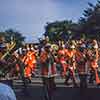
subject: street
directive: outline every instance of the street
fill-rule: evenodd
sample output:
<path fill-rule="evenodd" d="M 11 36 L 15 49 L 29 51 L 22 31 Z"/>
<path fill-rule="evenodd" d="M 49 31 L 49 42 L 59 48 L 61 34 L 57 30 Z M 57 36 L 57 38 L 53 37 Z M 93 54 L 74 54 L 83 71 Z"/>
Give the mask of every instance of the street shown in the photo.
<path fill-rule="evenodd" d="M 57 80 L 56 78 L 57 89 L 54 91 L 53 95 L 52 100 L 99 100 L 100 98 L 100 88 L 97 88 L 94 84 L 94 86 L 89 85 L 89 88 L 84 89 L 76 88 L 72 88 L 72 85 L 68 86 L 65 86 L 63 83 L 64 80 L 60 79 Z M 44 91 L 41 80 L 37 78 L 33 79 L 32 78 L 32 83 L 28 85 L 26 89 L 23 87 L 22 82 L 21 80 L 15 80 L 14 83 L 14 87 L 13 87 L 17 97 L 17 100 L 45 100 L 44 97 Z"/>

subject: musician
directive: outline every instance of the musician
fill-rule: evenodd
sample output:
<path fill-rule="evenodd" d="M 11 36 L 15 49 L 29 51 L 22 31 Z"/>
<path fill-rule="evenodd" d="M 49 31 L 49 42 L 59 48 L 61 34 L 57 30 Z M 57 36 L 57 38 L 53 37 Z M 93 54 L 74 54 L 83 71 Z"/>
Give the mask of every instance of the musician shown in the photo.
<path fill-rule="evenodd" d="M 37 62 L 36 59 L 35 51 L 31 50 L 30 51 L 29 50 L 25 56 L 25 60 L 24 61 L 26 66 L 25 69 L 25 77 L 30 80 L 31 83 L 32 72 L 34 74 L 35 73 L 36 65 Z"/>
<path fill-rule="evenodd" d="M 65 54 L 66 56 L 66 62 L 68 66 L 66 73 L 68 74 L 66 74 L 66 78 L 65 82 L 68 86 L 68 80 L 71 78 L 73 82 L 74 87 L 77 87 L 77 85 L 75 73 L 76 66 L 75 63 L 76 63 L 75 60 L 76 50 L 75 49 L 75 45 L 71 42 L 67 51 Z"/>
<path fill-rule="evenodd" d="M 59 48 L 58 53 L 58 63 L 60 64 L 61 68 L 61 76 L 64 77 L 66 76 L 66 73 L 68 65 L 67 65 L 65 56 L 67 55 L 65 54 L 67 50 L 65 47 L 65 45 L 61 45 Z"/>
<path fill-rule="evenodd" d="M 82 88 L 86 88 L 87 86 L 87 65 L 86 67 L 87 62 L 86 51 L 86 47 L 84 43 L 83 43 L 79 45 L 78 48 L 76 55 L 76 64 L 79 77 L 80 81 L 80 87 Z"/>
<path fill-rule="evenodd" d="M 48 93 L 48 98 L 47 96 L 45 97 L 49 99 L 50 100 L 51 100 L 52 94 L 55 87 L 55 83 L 54 79 L 56 75 L 56 71 L 55 67 L 56 67 L 54 62 L 54 58 L 52 54 L 51 44 L 50 46 L 50 44 L 46 44 L 43 51 L 41 52 L 40 57 L 40 62 L 42 74 L 41 72 L 42 76 L 42 78 L 45 91 L 46 90 L 48 90 L 44 92 L 46 92 L 47 95 Z"/>
<path fill-rule="evenodd" d="M 94 78 L 95 80 L 97 85 L 99 85 L 100 83 L 100 81 L 98 73 L 98 55 L 99 57 L 98 50 L 98 44 L 96 40 L 92 40 L 91 44 L 91 48 L 88 53 L 89 60 L 90 68 L 91 75 L 90 76 L 89 83 L 93 83 Z"/>

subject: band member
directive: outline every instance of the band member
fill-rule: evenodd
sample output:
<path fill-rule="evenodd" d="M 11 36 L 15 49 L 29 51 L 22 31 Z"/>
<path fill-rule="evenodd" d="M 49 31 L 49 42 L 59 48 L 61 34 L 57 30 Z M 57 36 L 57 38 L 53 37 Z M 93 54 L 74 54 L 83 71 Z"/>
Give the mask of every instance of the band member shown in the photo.
<path fill-rule="evenodd" d="M 24 56 L 26 55 L 23 53 L 23 48 L 20 47 L 20 48 L 14 51 L 13 56 L 15 56 L 16 64 L 15 64 L 15 67 L 16 67 L 16 73 L 18 75 L 18 77 L 23 77 L 22 79 L 24 78 L 24 66 L 22 66 L 25 63 L 23 62 Z M 23 64 L 22 63 L 23 63 Z M 22 64 L 22 65 L 21 64 Z"/>
<path fill-rule="evenodd" d="M 24 69 L 26 66 L 24 60 L 25 55 L 21 54 L 19 54 L 19 53 L 15 51 L 13 55 L 15 56 L 16 60 L 16 65 L 15 63 L 16 69 L 18 76 L 19 77 L 21 78 L 23 82 L 23 86 L 26 88 L 27 85 L 26 84 L 25 76 Z M 18 50 L 17 49 L 17 51 L 18 51 Z"/>
<path fill-rule="evenodd" d="M 68 86 L 68 80 L 71 78 L 73 82 L 73 85 L 76 87 L 77 86 L 75 72 L 76 65 L 75 62 L 75 56 L 76 52 L 74 44 L 71 43 L 66 53 L 65 52 L 67 65 L 68 66 L 67 70 L 66 74 L 67 73 L 65 82 Z"/>
<path fill-rule="evenodd" d="M 30 83 L 31 81 L 31 77 L 33 72 L 34 74 L 36 67 L 36 59 L 35 52 L 30 50 L 31 51 L 28 51 L 24 58 L 25 66 L 26 64 L 25 71 L 25 76 L 29 81 Z"/>
<path fill-rule="evenodd" d="M 98 55 L 99 57 L 98 52 L 98 45 L 96 40 L 93 40 L 91 44 L 91 50 L 89 50 L 88 54 L 89 58 L 90 66 L 91 71 L 90 69 L 91 73 L 89 82 L 92 83 L 93 83 L 94 78 L 95 80 L 97 85 L 99 85 L 100 84 L 100 80 L 98 74 Z"/>
<path fill-rule="evenodd" d="M 86 53 L 86 49 L 85 44 L 80 44 L 78 47 L 78 49 L 76 55 L 76 62 L 77 70 L 79 75 L 80 81 L 80 87 L 82 88 L 86 88 L 87 86 L 87 68 L 86 64 L 87 62 Z"/>
<path fill-rule="evenodd" d="M 58 63 L 60 64 L 61 68 L 61 74 L 64 78 L 66 75 L 67 68 L 68 66 L 66 62 L 65 53 L 67 50 L 66 48 L 65 50 L 65 45 L 61 45 L 59 48 L 58 53 Z"/>
<path fill-rule="evenodd" d="M 43 51 L 41 51 L 40 58 L 41 72 L 42 72 L 41 75 L 42 73 L 42 78 L 45 91 L 45 96 L 46 98 L 45 99 L 51 100 L 53 91 L 55 87 L 55 81 L 54 81 L 56 73 L 56 68 L 54 67 L 56 67 L 54 62 L 54 58 L 52 54 L 51 44 L 50 46 L 50 44 L 46 44 L 46 46 L 45 46 Z"/>

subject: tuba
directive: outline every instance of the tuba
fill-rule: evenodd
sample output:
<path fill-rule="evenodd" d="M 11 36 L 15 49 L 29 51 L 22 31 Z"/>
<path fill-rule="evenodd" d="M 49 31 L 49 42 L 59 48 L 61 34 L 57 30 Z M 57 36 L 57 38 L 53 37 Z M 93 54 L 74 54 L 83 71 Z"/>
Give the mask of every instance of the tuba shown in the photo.
<path fill-rule="evenodd" d="M 58 45 L 54 44 L 52 44 L 51 47 L 54 51 L 55 49 L 55 51 L 59 49 Z"/>

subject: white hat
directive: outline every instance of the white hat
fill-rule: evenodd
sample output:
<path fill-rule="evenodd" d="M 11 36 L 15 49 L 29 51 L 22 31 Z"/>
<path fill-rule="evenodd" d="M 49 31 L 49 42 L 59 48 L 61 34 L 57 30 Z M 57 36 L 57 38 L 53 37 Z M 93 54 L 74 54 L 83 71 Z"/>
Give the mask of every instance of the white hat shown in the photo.
<path fill-rule="evenodd" d="M 86 45 L 84 44 L 81 45 L 82 48 L 86 48 Z"/>
<path fill-rule="evenodd" d="M 95 46 L 94 44 L 94 48 L 97 49 L 98 47 L 97 43 Z"/>
<path fill-rule="evenodd" d="M 63 43 L 62 47 L 65 48 L 65 45 Z"/>
<path fill-rule="evenodd" d="M 71 45 L 70 48 L 74 49 L 76 47 L 73 45 Z"/>

